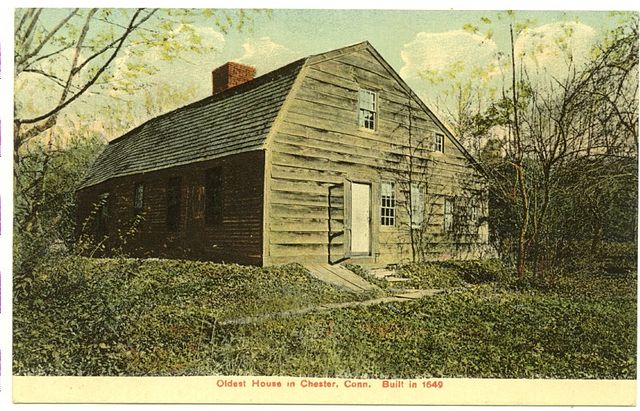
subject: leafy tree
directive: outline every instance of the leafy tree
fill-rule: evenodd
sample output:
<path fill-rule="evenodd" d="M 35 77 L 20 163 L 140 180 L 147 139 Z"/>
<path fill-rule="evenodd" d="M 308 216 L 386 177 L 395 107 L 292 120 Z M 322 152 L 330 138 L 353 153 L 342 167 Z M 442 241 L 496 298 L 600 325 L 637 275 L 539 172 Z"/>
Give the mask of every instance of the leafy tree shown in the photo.
<path fill-rule="evenodd" d="M 21 149 L 33 139 L 41 137 L 43 133 L 53 127 L 64 112 L 83 98 L 93 94 L 113 93 L 117 91 L 133 93 L 142 89 L 145 77 L 158 71 L 157 64 L 150 59 L 140 60 L 134 59 L 155 51 L 159 61 L 170 61 L 178 58 L 187 51 L 201 53 L 211 49 L 202 42 L 202 37 L 193 26 L 195 17 L 205 17 L 213 26 L 225 32 L 232 28 L 242 29 L 251 16 L 242 11 L 236 13 L 224 11 L 175 9 L 92 9 L 67 10 L 53 9 L 17 9 L 16 14 L 15 53 L 15 78 L 17 84 L 24 78 L 44 80 L 38 82 L 47 98 L 45 102 L 40 94 L 35 102 L 18 93 L 14 122 L 14 154 L 17 158 Z"/>
<path fill-rule="evenodd" d="M 170 9 L 93 9 L 17 9 L 15 16 L 15 70 L 14 149 L 16 281 L 22 273 L 27 275 L 33 265 L 55 248 L 67 250 L 73 231 L 74 192 L 86 169 L 104 143 L 106 123 L 117 124 L 121 128 L 129 128 L 138 120 L 130 113 L 141 113 L 132 109 L 130 98 L 143 94 L 144 100 L 140 105 L 146 115 L 153 115 L 167 108 L 167 101 L 179 102 L 193 95 L 193 90 L 177 91 L 166 86 L 154 95 L 146 87 L 149 76 L 160 70 L 160 64 L 182 58 L 191 53 L 203 53 L 211 50 L 194 24 L 197 18 L 224 33 L 230 30 L 242 30 L 252 19 L 252 14 L 242 11 Z M 83 113 L 83 103 L 94 108 L 88 113 Z M 105 101 L 96 103 L 98 97 Z"/>
<path fill-rule="evenodd" d="M 30 288 L 32 270 L 39 261 L 44 261 L 55 255 L 66 252 L 73 246 L 74 236 L 74 193 L 84 175 L 86 169 L 104 145 L 103 140 L 94 133 L 80 131 L 70 137 L 63 145 L 54 143 L 51 139 L 47 144 L 39 143 L 32 143 L 21 157 L 19 163 L 15 165 L 16 171 L 16 184 L 22 191 L 16 193 L 14 200 L 15 235 L 14 242 L 14 281 L 16 293 L 26 292 Z"/>

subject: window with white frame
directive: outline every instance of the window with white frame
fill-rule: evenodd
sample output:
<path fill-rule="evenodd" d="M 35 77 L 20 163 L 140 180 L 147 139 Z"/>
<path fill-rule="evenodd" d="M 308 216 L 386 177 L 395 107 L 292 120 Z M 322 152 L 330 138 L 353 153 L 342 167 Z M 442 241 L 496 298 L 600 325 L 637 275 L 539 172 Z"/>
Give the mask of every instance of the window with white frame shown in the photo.
<path fill-rule="evenodd" d="M 395 226 L 395 184 L 392 182 L 382 182 L 381 185 L 381 209 L 380 207 L 381 225 L 384 226 Z"/>
<path fill-rule="evenodd" d="M 435 151 L 444 153 L 444 135 L 436 132 L 435 136 L 435 140 L 434 147 Z"/>
<path fill-rule="evenodd" d="M 377 97 L 376 93 L 362 88 L 359 92 L 359 109 L 358 118 L 360 127 L 371 130 L 376 130 L 377 112 Z"/>
<path fill-rule="evenodd" d="M 411 183 L 411 224 L 412 228 L 421 228 L 424 218 L 424 188 L 421 184 L 415 183 Z"/>
<path fill-rule="evenodd" d="M 444 207 L 443 226 L 444 232 L 448 233 L 453 231 L 454 227 L 454 198 L 450 197 L 444 198 Z"/>

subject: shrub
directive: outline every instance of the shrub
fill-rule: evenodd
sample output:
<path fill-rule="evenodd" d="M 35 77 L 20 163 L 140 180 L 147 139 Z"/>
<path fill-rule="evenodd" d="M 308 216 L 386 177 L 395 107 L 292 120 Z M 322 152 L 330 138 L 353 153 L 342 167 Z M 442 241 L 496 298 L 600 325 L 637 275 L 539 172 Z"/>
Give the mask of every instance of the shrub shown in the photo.
<path fill-rule="evenodd" d="M 502 263 L 498 260 L 477 260 L 473 261 L 445 261 L 421 263 L 411 263 L 402 265 L 398 267 L 399 272 L 405 277 L 411 279 L 409 286 L 421 288 L 444 288 L 459 287 L 468 284 L 475 284 L 487 282 L 504 282 L 513 277 L 513 273 L 506 269 Z"/>

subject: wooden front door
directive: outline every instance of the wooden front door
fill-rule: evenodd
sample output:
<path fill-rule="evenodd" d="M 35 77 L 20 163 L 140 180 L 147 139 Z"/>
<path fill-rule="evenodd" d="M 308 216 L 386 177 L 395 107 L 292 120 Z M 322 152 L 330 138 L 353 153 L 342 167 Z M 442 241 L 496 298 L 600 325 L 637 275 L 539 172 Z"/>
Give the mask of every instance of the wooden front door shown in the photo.
<path fill-rule="evenodd" d="M 351 234 L 350 249 L 351 255 L 371 255 L 371 185 L 362 183 L 351 183 L 351 202 L 350 228 Z"/>

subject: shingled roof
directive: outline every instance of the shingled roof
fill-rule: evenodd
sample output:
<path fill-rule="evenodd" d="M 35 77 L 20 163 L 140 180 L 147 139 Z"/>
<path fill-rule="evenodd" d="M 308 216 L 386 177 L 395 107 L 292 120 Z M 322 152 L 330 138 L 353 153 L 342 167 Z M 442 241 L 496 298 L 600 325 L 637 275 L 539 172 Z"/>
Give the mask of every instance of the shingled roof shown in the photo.
<path fill-rule="evenodd" d="M 306 65 L 312 65 L 339 55 L 361 49 L 368 49 L 375 57 L 445 133 L 475 167 L 484 172 L 480 165 L 457 140 L 450 131 L 422 101 L 374 48 L 365 40 L 359 43 L 301 59 L 240 85 L 152 119 L 109 143 L 93 164 L 79 189 L 95 185 L 113 178 L 147 172 L 227 156 L 233 154 L 264 149 L 268 134 L 301 69 Z"/>
<path fill-rule="evenodd" d="M 190 163 L 218 158 L 233 154 L 263 149 L 267 135 L 298 74 L 307 59 L 302 59 L 238 86 L 167 113 L 146 122 L 122 136 L 110 142 L 97 158 L 79 188 L 92 186 L 113 178 L 156 170 Z"/>

